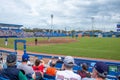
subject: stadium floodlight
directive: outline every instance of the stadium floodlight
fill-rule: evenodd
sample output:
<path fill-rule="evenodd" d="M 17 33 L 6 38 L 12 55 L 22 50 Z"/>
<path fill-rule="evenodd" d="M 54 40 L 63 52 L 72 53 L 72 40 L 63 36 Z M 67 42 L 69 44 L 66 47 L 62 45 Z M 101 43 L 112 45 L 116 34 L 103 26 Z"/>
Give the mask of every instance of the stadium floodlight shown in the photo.
<path fill-rule="evenodd" d="M 53 14 L 51 14 L 51 31 L 53 27 Z"/>
<path fill-rule="evenodd" d="M 93 37 L 94 29 L 94 19 L 96 18 L 92 17 L 91 16 L 92 26 L 91 28 L 92 34 Z"/>

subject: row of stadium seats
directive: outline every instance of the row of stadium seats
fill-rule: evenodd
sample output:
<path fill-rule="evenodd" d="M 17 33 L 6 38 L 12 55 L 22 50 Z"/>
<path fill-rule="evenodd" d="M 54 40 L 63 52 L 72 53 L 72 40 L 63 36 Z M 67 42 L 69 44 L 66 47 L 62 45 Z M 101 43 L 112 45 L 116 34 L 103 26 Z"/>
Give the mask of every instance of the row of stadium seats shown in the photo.
<path fill-rule="evenodd" d="M 115 80 L 117 75 L 120 75 L 120 63 L 118 62 L 110 62 L 104 61 L 109 67 L 108 79 L 109 78 L 110 79 L 114 78 L 112 79 Z M 73 67 L 73 70 L 76 74 L 77 72 L 77 70 L 81 70 L 82 69 L 80 65 L 80 64 L 85 63 L 87 63 L 89 67 L 88 70 L 90 72 L 92 72 L 93 67 L 97 61 L 93 60 L 89 60 L 77 58 L 75 58 L 76 65 Z M 42 58 L 52 58 L 52 56 L 48 55 L 44 55 L 40 54 L 42 55 L 36 54 L 27 53 L 29 54 L 27 55 L 36 56 Z M 10 53 L 8 54 L 13 53 L 15 52 L 13 52 L 4 50 L 0 50 L 0 53 Z M 58 65 L 57 63 L 55 67 L 58 69 L 61 69 L 62 65 L 63 64 L 58 63 Z M 56 60 L 58 57 L 59 56 L 55 56 Z M 61 58 L 64 59 L 64 57 Z M 47 80 L 47 79 L 45 76 L 46 80 Z"/>

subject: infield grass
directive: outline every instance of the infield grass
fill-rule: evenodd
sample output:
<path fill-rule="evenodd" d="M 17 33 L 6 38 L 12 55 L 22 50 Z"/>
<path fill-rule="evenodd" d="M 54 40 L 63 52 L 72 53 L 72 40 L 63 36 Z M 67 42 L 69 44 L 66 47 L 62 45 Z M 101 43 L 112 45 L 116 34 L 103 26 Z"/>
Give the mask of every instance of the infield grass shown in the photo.
<path fill-rule="evenodd" d="M 65 55 L 78 56 L 82 57 L 97 58 L 107 59 L 116 60 L 120 60 L 120 38 L 95 38 L 83 37 L 85 38 L 81 38 L 77 39 L 77 42 L 68 43 L 60 44 L 49 45 L 39 46 L 27 46 L 27 51 L 36 52 L 40 52 L 50 54 L 60 54 Z M 12 39 L 9 39 L 7 48 L 11 48 L 13 49 L 14 47 L 14 43 L 13 45 L 14 38 L 10 38 Z M 4 39 L 0 39 L 0 47 L 7 47 L 4 44 Z M 26 42 L 33 42 L 34 44 L 34 38 L 24 38 L 28 41 Z M 19 45 L 18 48 L 18 49 L 23 50 L 23 46 L 21 44 L 17 44 Z M 45 38 L 38 38 L 39 42 L 41 40 L 47 39 Z"/>

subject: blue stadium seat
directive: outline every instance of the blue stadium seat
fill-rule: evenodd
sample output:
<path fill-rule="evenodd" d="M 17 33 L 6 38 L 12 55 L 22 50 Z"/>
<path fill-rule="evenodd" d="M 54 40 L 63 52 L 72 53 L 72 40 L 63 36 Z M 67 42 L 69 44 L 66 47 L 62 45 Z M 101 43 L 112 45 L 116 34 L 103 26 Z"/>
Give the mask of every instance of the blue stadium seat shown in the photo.
<path fill-rule="evenodd" d="M 0 75 L 0 80 L 11 80 L 9 79 L 5 78 L 1 76 Z"/>
<path fill-rule="evenodd" d="M 114 76 L 107 76 L 107 79 L 110 80 L 116 80 L 118 79 Z"/>
<path fill-rule="evenodd" d="M 109 73 L 107 74 L 114 76 L 116 76 L 117 73 L 113 71 L 109 71 Z"/>
<path fill-rule="evenodd" d="M 62 63 L 56 63 L 55 67 L 58 69 L 61 69 L 62 67 Z"/>
<path fill-rule="evenodd" d="M 55 80 L 55 76 L 51 76 L 46 74 L 44 74 L 44 80 Z"/>
<path fill-rule="evenodd" d="M 91 62 L 90 66 L 93 67 L 95 67 L 93 66 L 97 63 L 95 62 Z"/>
<path fill-rule="evenodd" d="M 77 72 L 77 71 L 81 68 L 77 65 L 76 64 L 73 68 L 73 70 L 76 74 Z"/>
<path fill-rule="evenodd" d="M 94 67 L 89 67 L 88 70 L 90 72 L 92 72 L 93 68 Z"/>

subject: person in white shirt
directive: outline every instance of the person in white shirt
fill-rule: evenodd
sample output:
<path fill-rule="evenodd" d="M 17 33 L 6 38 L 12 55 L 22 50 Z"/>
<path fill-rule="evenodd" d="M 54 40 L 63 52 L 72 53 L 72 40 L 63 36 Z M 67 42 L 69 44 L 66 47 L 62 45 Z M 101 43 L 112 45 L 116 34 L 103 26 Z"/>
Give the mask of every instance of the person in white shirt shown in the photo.
<path fill-rule="evenodd" d="M 107 75 L 108 71 L 108 66 L 103 62 L 97 62 L 94 67 L 92 73 L 92 78 L 84 78 L 81 80 L 106 80 Z"/>
<path fill-rule="evenodd" d="M 63 68 L 66 70 L 61 71 L 57 71 L 56 75 L 55 79 L 56 77 L 56 80 L 81 80 L 81 76 L 77 75 L 79 74 L 74 73 L 72 69 L 74 65 L 74 58 L 70 56 L 66 56 L 63 62 L 65 62 L 63 64 Z"/>

